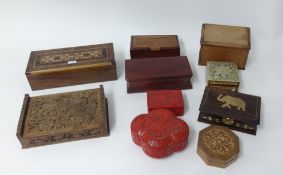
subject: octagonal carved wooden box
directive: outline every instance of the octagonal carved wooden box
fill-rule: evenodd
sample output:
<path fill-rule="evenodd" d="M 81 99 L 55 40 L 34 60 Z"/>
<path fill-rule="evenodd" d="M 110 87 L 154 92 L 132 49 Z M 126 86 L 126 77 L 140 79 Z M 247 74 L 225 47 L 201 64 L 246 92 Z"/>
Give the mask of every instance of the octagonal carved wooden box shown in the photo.
<path fill-rule="evenodd" d="M 235 161 L 238 156 L 240 150 L 239 145 L 239 139 L 232 131 L 225 127 L 212 125 L 200 131 L 199 136 L 197 150 L 198 155 L 200 156 L 207 165 L 214 166 L 222 168 L 224 168 L 231 164 L 234 160 Z"/>

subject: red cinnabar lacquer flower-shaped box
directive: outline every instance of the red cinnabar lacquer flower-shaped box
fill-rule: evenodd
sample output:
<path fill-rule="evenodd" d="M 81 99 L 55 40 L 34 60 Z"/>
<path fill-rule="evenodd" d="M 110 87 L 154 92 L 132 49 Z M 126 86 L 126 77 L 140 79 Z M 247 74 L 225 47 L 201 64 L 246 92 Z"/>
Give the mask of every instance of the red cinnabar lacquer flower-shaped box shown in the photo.
<path fill-rule="evenodd" d="M 183 120 L 176 118 L 176 115 L 170 111 L 166 109 L 160 109 L 151 111 L 147 114 L 143 114 L 139 115 L 132 121 L 131 126 L 131 132 L 133 141 L 139 146 L 141 146 L 144 152 L 148 155 L 154 158 L 162 158 L 168 156 L 174 152 L 183 150 L 186 146 L 188 142 L 189 131 L 189 127 Z"/>

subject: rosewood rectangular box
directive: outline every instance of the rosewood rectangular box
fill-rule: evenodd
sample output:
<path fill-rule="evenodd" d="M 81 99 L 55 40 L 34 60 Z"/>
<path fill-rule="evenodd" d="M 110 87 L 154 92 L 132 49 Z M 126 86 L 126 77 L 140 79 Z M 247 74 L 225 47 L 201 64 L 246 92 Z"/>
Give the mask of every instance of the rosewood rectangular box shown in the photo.
<path fill-rule="evenodd" d="M 22 145 L 22 148 L 26 148 L 64 142 L 77 140 L 97 137 L 108 136 L 109 134 L 108 110 L 107 103 L 104 93 L 103 86 L 100 86 L 100 88 L 96 89 L 50 95 L 31 97 L 27 94 L 25 96 L 19 121 L 17 131 L 17 136 Z"/>
<path fill-rule="evenodd" d="M 144 92 L 149 90 L 184 89 L 188 89 L 192 88 L 190 80 L 193 74 L 187 57 L 185 56 L 178 56 L 176 57 L 162 57 L 151 59 L 133 59 L 125 61 L 125 77 L 127 81 L 127 92 L 129 93 L 140 92 Z"/>
<path fill-rule="evenodd" d="M 103 44 L 86 46 L 74 47 L 59 49 L 36 51 L 32 51 L 30 55 L 29 61 L 26 70 L 26 75 L 32 90 L 36 90 L 81 84 L 106 81 L 113 80 L 117 79 L 116 67 L 116 63 L 114 58 L 113 43 L 109 43 L 107 44 Z"/>
<path fill-rule="evenodd" d="M 249 51 L 251 47 L 250 34 L 250 28 L 246 27 L 232 26 L 223 25 L 209 24 L 202 24 L 201 40 L 200 41 L 201 47 L 199 55 L 199 65 L 206 65 L 208 61 L 214 61 L 233 62 L 237 64 L 238 69 L 245 69 L 246 63 L 248 56 Z"/>
<path fill-rule="evenodd" d="M 179 44 L 178 37 L 177 35 L 137 35 L 135 36 L 131 36 L 131 47 L 130 49 L 131 59 L 140 58 L 146 58 L 161 57 L 180 56 L 180 48 Z"/>
<path fill-rule="evenodd" d="M 198 120 L 199 121 L 211 124 L 215 124 L 225 126 L 231 129 L 243 132 L 250 134 L 256 135 L 257 125 L 260 124 L 261 97 L 240 93 L 235 92 L 228 90 L 220 89 L 218 88 L 206 87 L 199 110 L 201 111 L 199 115 Z"/>

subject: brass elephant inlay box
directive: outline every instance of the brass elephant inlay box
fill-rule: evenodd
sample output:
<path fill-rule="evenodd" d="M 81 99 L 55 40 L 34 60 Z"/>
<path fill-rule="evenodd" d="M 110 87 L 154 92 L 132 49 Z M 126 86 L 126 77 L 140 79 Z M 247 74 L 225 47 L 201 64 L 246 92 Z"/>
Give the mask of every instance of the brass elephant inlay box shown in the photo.
<path fill-rule="evenodd" d="M 198 120 L 199 121 L 211 124 L 215 124 L 225 126 L 231 129 L 255 135 L 257 130 L 257 125 L 260 124 L 261 97 L 240 93 L 235 92 L 228 90 L 221 89 L 212 87 L 206 87 L 199 110 L 201 111 L 199 115 Z"/>
<path fill-rule="evenodd" d="M 207 85 L 211 87 L 216 87 L 230 90 L 235 91 L 237 91 L 239 86 L 240 81 L 239 80 L 237 65 L 235 63 L 229 62 L 222 62 L 208 61 L 207 64 Z"/>
<path fill-rule="evenodd" d="M 45 145 L 89 138 L 100 137 L 109 135 L 108 112 L 107 101 L 104 95 L 103 85 L 96 89 L 87 90 L 57 94 L 33 97 L 29 97 L 26 93 L 18 125 L 17 132 L 17 136 L 21 143 L 23 148 L 26 148 Z"/>

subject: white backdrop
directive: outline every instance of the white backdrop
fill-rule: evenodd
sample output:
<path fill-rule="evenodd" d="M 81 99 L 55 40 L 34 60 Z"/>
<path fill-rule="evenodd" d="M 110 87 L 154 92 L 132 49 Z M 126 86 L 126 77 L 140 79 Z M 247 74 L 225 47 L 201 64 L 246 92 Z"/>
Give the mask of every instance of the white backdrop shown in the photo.
<path fill-rule="evenodd" d="M 283 174 L 283 145 L 282 90 L 282 80 L 283 18 L 283 0 L 176 0 L 172 1 L 158 0 L 76 0 L 28 0 L 24 1 L 8 0 L 0 0 L 0 57 L 1 62 L 0 77 L 1 108 L 0 123 L 0 175 L 15 174 L 43 175 L 60 174 L 89 174 L 93 175 L 126 174 L 142 175 L 147 174 L 209 175 L 278 174 Z M 15 135 L 24 94 L 28 92 L 31 96 L 87 89 L 99 87 L 99 83 L 37 91 L 31 91 L 24 74 L 30 51 L 35 50 L 104 43 L 113 41 L 118 69 L 119 80 L 103 83 L 109 102 L 111 133 L 109 137 L 72 142 L 23 150 Z M 251 27 L 252 37 L 252 46 L 247 65 L 246 70 L 240 72 L 240 92 L 262 96 L 261 124 L 258 129 L 257 136 L 236 132 L 240 139 L 241 152 L 237 161 L 225 169 L 206 166 L 196 153 L 198 132 L 209 125 L 197 122 L 198 111 L 205 84 L 205 67 L 197 65 L 199 48 L 200 32 L 202 23 L 213 23 L 246 26 Z M 130 34 L 176 34 L 180 37 L 182 55 L 188 55 L 193 71 L 193 90 L 183 90 L 186 106 L 184 119 L 190 126 L 191 130 L 188 147 L 183 151 L 163 159 L 153 159 L 144 155 L 141 149 L 132 142 L 130 135 L 130 123 L 136 115 L 146 112 L 146 93 L 127 94 L 123 60 L 129 58 Z"/>

